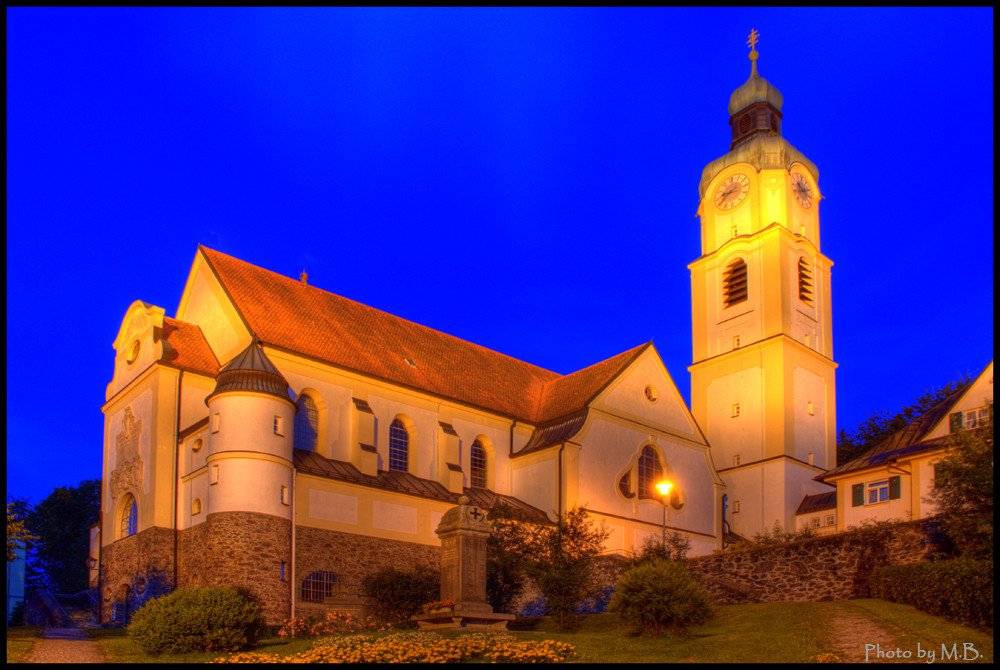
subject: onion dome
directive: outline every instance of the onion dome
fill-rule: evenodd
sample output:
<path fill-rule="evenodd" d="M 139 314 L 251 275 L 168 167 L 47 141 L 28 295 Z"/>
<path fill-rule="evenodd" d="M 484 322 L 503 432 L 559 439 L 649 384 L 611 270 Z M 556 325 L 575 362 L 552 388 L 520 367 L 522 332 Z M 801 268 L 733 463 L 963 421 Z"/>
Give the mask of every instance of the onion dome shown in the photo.
<path fill-rule="evenodd" d="M 759 54 L 753 48 L 757 40 L 757 31 L 752 31 L 748 44 L 752 49 L 749 55 L 751 62 L 751 73 L 749 79 L 732 93 L 728 107 L 732 136 L 730 151 L 725 155 L 711 162 L 705 167 L 699 186 L 699 198 L 703 198 L 710 183 L 722 170 L 738 163 L 749 163 L 758 171 L 765 169 L 781 169 L 790 170 L 793 163 L 799 163 L 818 180 L 818 171 L 815 165 L 781 136 L 782 112 L 783 97 L 777 89 L 758 74 L 756 64 Z"/>
<path fill-rule="evenodd" d="M 765 79 L 759 76 L 756 66 L 756 61 L 759 54 L 755 51 L 751 51 L 750 55 L 751 65 L 751 74 L 747 81 L 733 92 L 730 98 L 728 111 L 731 116 L 751 105 L 758 102 L 764 102 L 770 104 L 780 113 L 783 102 L 782 94 Z"/>
<path fill-rule="evenodd" d="M 266 355 L 258 342 L 254 340 L 246 349 L 235 357 L 219 371 L 216 377 L 216 388 L 205 400 L 206 404 L 215 396 L 225 392 L 236 391 L 252 392 L 274 396 L 294 404 L 290 397 L 288 383 Z"/>

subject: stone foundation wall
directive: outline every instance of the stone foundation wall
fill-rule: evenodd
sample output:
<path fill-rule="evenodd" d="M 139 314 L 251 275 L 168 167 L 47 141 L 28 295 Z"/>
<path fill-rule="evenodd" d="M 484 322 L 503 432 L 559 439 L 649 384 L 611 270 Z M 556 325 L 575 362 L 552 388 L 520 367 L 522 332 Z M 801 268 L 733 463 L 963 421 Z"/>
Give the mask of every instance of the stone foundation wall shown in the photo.
<path fill-rule="evenodd" d="M 104 546 L 101 551 L 100 582 L 100 598 L 103 622 L 111 622 L 116 618 L 122 621 L 126 612 L 130 613 L 150 599 L 173 591 L 174 561 L 174 530 L 153 527 Z"/>
<path fill-rule="evenodd" d="M 296 616 L 309 616 L 323 614 L 329 611 L 356 611 L 360 604 L 360 597 L 353 603 L 348 599 L 324 603 L 302 602 L 302 581 L 315 571 L 327 571 L 348 578 L 360 587 L 361 580 L 369 574 L 384 568 L 394 568 L 407 571 L 414 569 L 425 570 L 436 575 L 440 575 L 440 547 L 345 533 L 335 531 L 299 526 L 296 530 L 296 565 L 295 570 L 296 594 Z"/>
<path fill-rule="evenodd" d="M 884 528 L 875 528 L 797 541 L 780 545 L 761 547 L 688 559 L 688 564 L 707 590 L 715 604 L 728 604 L 744 602 L 790 602 L 836 600 L 869 596 L 868 579 L 874 569 L 883 565 L 913 563 L 924 559 L 928 552 L 924 521 L 915 521 Z"/>

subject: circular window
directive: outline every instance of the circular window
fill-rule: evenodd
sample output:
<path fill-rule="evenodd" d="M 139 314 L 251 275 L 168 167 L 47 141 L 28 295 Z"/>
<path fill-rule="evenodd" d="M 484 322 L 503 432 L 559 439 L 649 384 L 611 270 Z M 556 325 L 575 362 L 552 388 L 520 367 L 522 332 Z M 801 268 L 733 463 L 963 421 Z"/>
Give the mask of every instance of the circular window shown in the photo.
<path fill-rule="evenodd" d="M 138 357 L 141 346 L 140 340 L 136 340 L 131 345 L 126 356 L 126 362 L 131 365 L 135 362 Z"/>
<path fill-rule="evenodd" d="M 658 398 L 658 394 L 655 388 L 651 385 L 647 385 L 644 390 L 644 394 L 648 401 L 652 402 L 656 402 Z"/>
<path fill-rule="evenodd" d="M 739 122 L 739 130 L 742 134 L 748 132 L 751 128 L 751 117 L 747 114 L 742 117 Z"/>
<path fill-rule="evenodd" d="M 192 453 L 196 453 L 200 452 L 203 447 L 203 440 L 200 438 L 194 441 L 192 445 Z"/>

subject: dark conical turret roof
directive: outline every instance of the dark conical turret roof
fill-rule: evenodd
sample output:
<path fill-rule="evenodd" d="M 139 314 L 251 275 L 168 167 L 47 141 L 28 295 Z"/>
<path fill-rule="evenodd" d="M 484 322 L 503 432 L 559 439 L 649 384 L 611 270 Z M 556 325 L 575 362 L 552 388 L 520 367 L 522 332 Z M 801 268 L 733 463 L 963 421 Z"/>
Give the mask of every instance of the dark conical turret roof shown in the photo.
<path fill-rule="evenodd" d="M 206 405 L 216 395 L 231 391 L 245 391 L 271 395 L 292 402 L 288 389 L 289 384 L 266 355 L 258 342 L 254 340 L 246 349 L 235 357 L 221 369 L 216 377 L 216 389 L 205 399 Z"/>

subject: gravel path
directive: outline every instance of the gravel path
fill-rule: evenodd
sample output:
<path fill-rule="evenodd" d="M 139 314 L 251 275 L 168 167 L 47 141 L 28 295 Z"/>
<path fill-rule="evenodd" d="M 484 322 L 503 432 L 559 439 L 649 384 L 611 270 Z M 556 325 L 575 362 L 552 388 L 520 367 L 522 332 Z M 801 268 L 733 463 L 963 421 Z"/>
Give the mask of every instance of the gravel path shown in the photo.
<path fill-rule="evenodd" d="M 84 630 L 73 628 L 55 628 L 43 630 L 43 638 L 25 659 L 26 663 L 102 663 L 105 659 L 96 649 L 93 643 L 89 641 Z"/>

